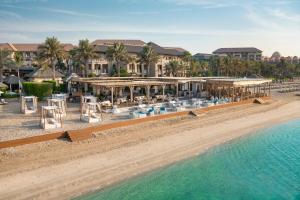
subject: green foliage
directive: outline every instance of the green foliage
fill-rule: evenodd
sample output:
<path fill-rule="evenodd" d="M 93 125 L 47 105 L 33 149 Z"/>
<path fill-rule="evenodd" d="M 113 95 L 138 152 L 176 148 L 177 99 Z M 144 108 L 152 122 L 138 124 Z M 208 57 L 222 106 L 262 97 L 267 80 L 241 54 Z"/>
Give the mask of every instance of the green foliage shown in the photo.
<path fill-rule="evenodd" d="M 117 76 L 122 77 L 127 77 L 131 75 L 127 72 L 127 70 L 123 68 L 120 69 L 120 73 L 119 76 L 116 68 L 117 67 L 113 67 L 111 72 L 110 75 L 110 76 L 117 77 Z"/>
<path fill-rule="evenodd" d="M 51 95 L 53 91 L 53 83 L 49 83 L 43 82 L 44 83 L 30 82 L 24 82 L 23 84 L 23 88 L 26 94 L 27 95 L 31 95 L 36 96 L 41 100 Z"/>
<path fill-rule="evenodd" d="M 98 76 L 94 73 L 91 73 L 87 76 L 90 77 L 95 77 Z"/>
<path fill-rule="evenodd" d="M 6 98 L 18 98 L 19 96 L 19 94 L 12 94 L 8 92 L 4 92 L 6 93 L 1 94 L 1 97 Z"/>
<path fill-rule="evenodd" d="M 45 83 L 48 83 L 52 85 L 52 89 L 53 93 L 59 93 L 63 92 L 62 93 L 66 92 L 67 88 L 67 85 L 65 84 L 60 84 L 58 85 L 56 81 L 50 80 L 46 81 L 42 81 Z"/>

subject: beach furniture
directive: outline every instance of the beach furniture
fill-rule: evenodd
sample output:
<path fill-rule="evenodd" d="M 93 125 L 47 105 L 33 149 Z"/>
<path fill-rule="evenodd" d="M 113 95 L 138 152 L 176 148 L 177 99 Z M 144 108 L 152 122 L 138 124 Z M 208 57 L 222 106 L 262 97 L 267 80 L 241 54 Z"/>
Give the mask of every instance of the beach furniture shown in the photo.
<path fill-rule="evenodd" d="M 8 102 L 5 101 L 5 99 L 0 99 L 0 105 L 6 105 Z"/>
<path fill-rule="evenodd" d="M 58 110 L 60 115 L 62 116 L 60 117 L 66 117 L 66 114 L 67 104 L 65 99 L 48 99 L 48 106 L 56 106 Z"/>
<path fill-rule="evenodd" d="M 160 114 L 166 114 L 167 110 L 166 112 L 166 107 L 160 107 Z"/>
<path fill-rule="evenodd" d="M 115 104 L 112 109 L 112 113 L 114 114 L 118 114 L 121 113 L 121 110 L 119 109 L 118 108 Z"/>
<path fill-rule="evenodd" d="M 42 106 L 41 117 L 40 124 L 42 128 L 47 129 L 51 129 L 58 128 L 62 127 L 62 121 L 60 112 L 58 108 L 59 107 L 53 106 Z"/>
<path fill-rule="evenodd" d="M 37 100 L 38 98 L 34 96 L 22 96 L 21 99 L 21 112 L 25 114 L 29 114 L 36 113 L 38 109 L 37 104 Z"/>
<path fill-rule="evenodd" d="M 83 103 L 81 110 L 81 115 L 80 119 L 83 121 L 90 123 L 97 123 L 102 121 L 103 119 L 101 107 L 101 105 L 102 104 L 93 102 Z"/>

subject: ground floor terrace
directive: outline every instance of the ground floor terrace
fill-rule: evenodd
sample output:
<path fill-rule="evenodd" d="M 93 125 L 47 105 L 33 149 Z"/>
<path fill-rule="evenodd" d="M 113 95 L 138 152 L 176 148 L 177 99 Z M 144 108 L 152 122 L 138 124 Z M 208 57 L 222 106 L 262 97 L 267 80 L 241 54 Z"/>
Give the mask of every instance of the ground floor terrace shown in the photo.
<path fill-rule="evenodd" d="M 190 78 L 178 77 L 142 78 L 131 77 L 121 78 L 111 78 L 74 78 L 69 83 L 69 92 L 75 95 L 90 94 L 99 97 L 100 100 L 110 101 L 111 105 L 118 105 L 122 106 L 122 104 L 131 105 L 135 104 L 163 102 L 173 100 L 199 98 L 209 100 L 215 100 L 226 99 L 231 102 L 235 102 L 245 100 L 251 98 L 269 96 L 271 88 L 270 85 L 272 80 L 264 79 L 238 79 L 223 77 L 194 77 Z"/>

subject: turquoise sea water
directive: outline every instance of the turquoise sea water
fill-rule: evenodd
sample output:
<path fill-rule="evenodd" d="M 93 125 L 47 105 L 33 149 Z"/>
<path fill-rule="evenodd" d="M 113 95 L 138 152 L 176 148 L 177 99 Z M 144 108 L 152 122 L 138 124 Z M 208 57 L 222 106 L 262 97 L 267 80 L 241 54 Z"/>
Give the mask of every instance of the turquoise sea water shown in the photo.
<path fill-rule="evenodd" d="M 256 134 L 251 135 L 217 147 L 210 150 L 206 153 L 192 159 L 180 162 L 166 168 L 154 171 L 143 176 L 137 177 L 93 194 L 77 198 L 81 200 L 187 200 L 209 199 L 232 200 L 239 199 L 250 200 L 254 199 L 263 200 L 268 199 L 272 200 L 283 199 L 300 199 L 300 120 L 295 120 L 284 124 L 279 125 L 260 131 Z"/>

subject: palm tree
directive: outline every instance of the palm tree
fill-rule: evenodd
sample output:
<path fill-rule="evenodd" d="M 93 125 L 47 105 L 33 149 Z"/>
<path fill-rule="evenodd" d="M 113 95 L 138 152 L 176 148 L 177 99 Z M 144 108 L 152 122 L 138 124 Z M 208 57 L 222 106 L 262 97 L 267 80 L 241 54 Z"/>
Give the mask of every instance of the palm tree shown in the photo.
<path fill-rule="evenodd" d="M 187 70 L 188 72 L 188 74 L 191 75 L 191 72 L 188 71 L 191 71 L 191 63 L 193 59 L 193 58 L 190 52 L 186 51 L 183 53 L 182 60 L 184 62 L 183 65 L 185 69 L 185 74 Z"/>
<path fill-rule="evenodd" d="M 91 59 L 98 58 L 99 56 L 96 52 L 96 50 L 94 46 L 90 43 L 88 39 L 84 39 L 86 40 L 80 40 L 79 43 L 78 47 L 74 49 L 74 55 L 75 61 L 76 61 L 81 65 L 79 66 L 84 66 L 84 75 L 86 78 L 88 71 L 88 63 Z"/>
<path fill-rule="evenodd" d="M 9 50 L 5 49 L 0 49 L 0 83 L 4 82 L 3 81 L 3 71 L 4 67 L 8 66 L 12 63 L 11 52 Z"/>
<path fill-rule="evenodd" d="M 144 77 L 144 65 L 148 66 L 147 67 L 147 73 L 149 76 L 150 66 L 152 64 L 156 64 L 159 58 L 157 54 L 150 45 L 151 44 L 147 44 L 142 50 L 139 55 L 139 62 L 142 66 L 142 77 Z"/>
<path fill-rule="evenodd" d="M 55 80 L 56 70 L 55 68 L 57 63 L 59 59 L 63 58 L 64 54 L 64 50 L 63 45 L 61 45 L 57 38 L 53 37 L 47 37 L 44 43 L 38 46 L 38 58 L 51 66 L 53 71 L 52 79 Z"/>
<path fill-rule="evenodd" d="M 121 66 L 120 66 L 122 62 L 124 62 L 128 61 L 129 58 L 127 50 L 124 44 L 120 43 L 114 43 L 114 45 L 108 48 L 106 53 L 107 59 L 116 64 L 118 77 L 120 77 L 121 76 L 120 71 Z"/>
<path fill-rule="evenodd" d="M 175 77 L 178 76 L 180 71 L 182 70 L 183 66 L 177 61 L 170 61 L 166 66 L 166 71 L 169 76 L 171 75 Z"/>
<path fill-rule="evenodd" d="M 23 62 L 23 56 L 21 52 L 16 52 L 14 55 L 14 61 L 15 65 L 17 68 L 17 72 L 19 83 L 18 87 L 19 93 L 19 94 L 21 93 L 21 89 L 19 88 L 21 88 L 20 75 L 20 68 Z"/>

